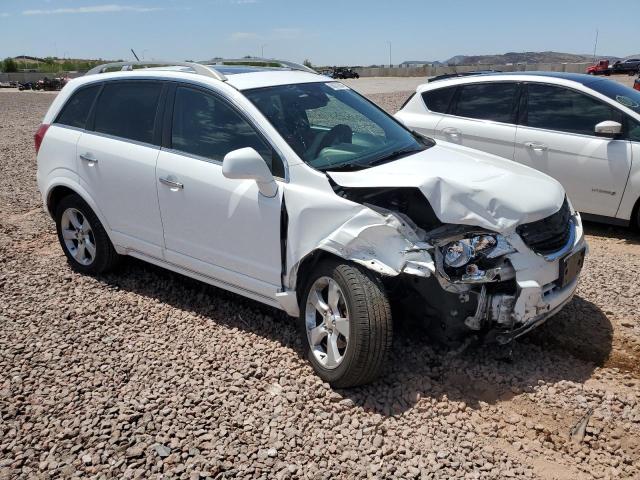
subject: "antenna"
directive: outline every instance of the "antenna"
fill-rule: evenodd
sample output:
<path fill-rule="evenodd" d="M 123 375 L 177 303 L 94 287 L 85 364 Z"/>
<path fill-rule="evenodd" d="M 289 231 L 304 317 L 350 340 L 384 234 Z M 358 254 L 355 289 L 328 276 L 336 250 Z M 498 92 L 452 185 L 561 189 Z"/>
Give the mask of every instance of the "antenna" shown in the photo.
<path fill-rule="evenodd" d="M 137 61 L 140 61 L 139 57 L 137 55 L 133 49 L 134 48 L 131 48 L 131 52 L 132 52 L 134 56 Z"/>

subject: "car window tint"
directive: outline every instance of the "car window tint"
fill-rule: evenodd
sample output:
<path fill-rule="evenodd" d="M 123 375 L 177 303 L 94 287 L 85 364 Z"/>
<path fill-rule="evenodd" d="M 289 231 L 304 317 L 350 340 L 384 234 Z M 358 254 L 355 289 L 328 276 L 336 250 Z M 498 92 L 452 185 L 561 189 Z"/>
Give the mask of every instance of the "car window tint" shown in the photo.
<path fill-rule="evenodd" d="M 89 87 L 80 89 L 72 95 L 65 105 L 58 117 L 56 123 L 79 128 L 85 128 L 86 123 L 89 112 L 100 86 L 96 85 Z"/>
<path fill-rule="evenodd" d="M 158 102 L 162 86 L 156 82 L 115 82 L 106 84 L 97 101 L 94 131 L 147 143 L 152 143 L 154 126 Z"/>
<path fill-rule="evenodd" d="M 630 140 L 640 142 L 640 122 L 631 119 L 628 120 L 629 135 L 628 135 Z"/>
<path fill-rule="evenodd" d="M 464 85 L 460 87 L 460 93 L 457 101 L 455 114 L 464 117 L 488 120 L 508 123 L 512 123 L 513 107 L 514 100 L 517 89 L 517 83 L 503 82 L 505 83 L 481 83 Z"/>
<path fill-rule="evenodd" d="M 533 127 L 578 134 L 595 135 L 595 125 L 606 120 L 622 121 L 622 115 L 619 111 L 600 101 L 589 96 L 567 88 L 550 85 L 530 84 L 528 88 L 527 125 Z"/>
<path fill-rule="evenodd" d="M 422 97 L 428 109 L 431 111 L 439 113 L 446 113 L 452 98 L 456 90 L 456 87 L 449 87 L 423 92 Z"/>
<path fill-rule="evenodd" d="M 225 102 L 214 96 L 195 89 L 184 87 L 178 87 L 176 91 L 172 125 L 172 148 L 198 156 L 218 161 L 223 161 L 225 155 L 231 151 L 247 147 L 252 147 L 262 156 L 272 172 L 274 176 L 284 177 L 284 170 L 282 162 L 273 151 L 257 133 L 252 126 Z"/>

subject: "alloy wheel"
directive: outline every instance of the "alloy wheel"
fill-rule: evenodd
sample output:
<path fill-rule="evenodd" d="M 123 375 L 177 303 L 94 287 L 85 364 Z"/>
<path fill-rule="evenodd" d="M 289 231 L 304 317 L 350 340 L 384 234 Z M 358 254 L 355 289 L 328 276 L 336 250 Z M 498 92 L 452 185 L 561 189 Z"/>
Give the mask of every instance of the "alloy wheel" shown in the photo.
<path fill-rule="evenodd" d="M 96 253 L 96 246 L 95 239 L 92 228 L 86 216 L 80 211 L 74 208 L 67 208 L 63 213 L 61 219 L 61 231 L 65 247 L 74 259 L 80 264 L 86 266 L 92 264 L 95 259 Z"/>
<path fill-rule="evenodd" d="M 349 314 L 344 293 L 338 283 L 332 278 L 323 275 L 315 281 L 308 292 L 305 310 L 305 325 L 310 348 L 315 358 L 324 368 L 331 369 L 337 368 L 343 360 L 348 346 L 350 325 Z"/>

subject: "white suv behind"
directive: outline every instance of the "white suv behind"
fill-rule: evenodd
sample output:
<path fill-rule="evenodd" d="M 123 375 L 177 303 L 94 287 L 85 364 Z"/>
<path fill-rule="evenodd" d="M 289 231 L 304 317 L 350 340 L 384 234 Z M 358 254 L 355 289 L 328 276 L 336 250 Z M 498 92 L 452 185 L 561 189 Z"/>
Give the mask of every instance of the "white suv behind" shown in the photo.
<path fill-rule="evenodd" d="M 569 301 L 575 291 L 586 251 L 580 217 L 572 208 L 560 183 L 534 170 L 491 155 L 449 144 L 439 144 L 408 130 L 381 109 L 341 83 L 285 61 L 284 68 L 188 64 L 105 73 L 109 64 L 69 83 L 56 98 L 37 133 L 38 183 L 47 212 L 55 219 L 59 240 L 72 268 L 84 273 L 101 273 L 115 266 L 121 255 L 130 255 L 275 307 L 298 319 L 311 364 L 323 379 L 340 388 L 369 382 L 382 371 L 392 338 L 391 305 L 399 317 L 417 316 L 442 340 L 456 340 L 473 331 L 505 343 L 539 325 Z"/>
<path fill-rule="evenodd" d="M 480 74 L 432 81 L 418 87 L 416 92 L 396 115 L 407 127 L 434 138 L 495 154 L 539 170 L 553 177 L 562 184 L 576 209 L 588 220 L 640 227 L 640 92 L 612 80 L 581 74 L 542 72 Z"/>

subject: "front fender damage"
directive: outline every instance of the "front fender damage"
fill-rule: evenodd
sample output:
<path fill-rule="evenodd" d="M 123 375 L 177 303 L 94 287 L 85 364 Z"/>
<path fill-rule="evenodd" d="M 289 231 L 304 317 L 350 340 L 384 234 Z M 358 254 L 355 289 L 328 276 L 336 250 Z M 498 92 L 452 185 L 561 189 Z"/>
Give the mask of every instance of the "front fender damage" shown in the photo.
<path fill-rule="evenodd" d="M 276 297 L 285 311 L 294 317 L 299 314 L 296 292 L 297 279 L 299 269 L 308 256 L 323 251 L 363 266 L 384 277 L 393 277 L 403 274 L 426 278 L 435 274 L 435 264 L 431 253 L 433 246 L 425 241 L 426 233 L 403 214 L 372 205 L 366 204 L 330 232 L 293 265 L 283 282 L 288 287 L 285 291 L 278 293 Z"/>
<path fill-rule="evenodd" d="M 342 225 L 319 243 L 318 248 L 364 266 L 384 276 L 396 276 L 403 273 L 424 277 L 428 277 L 435 273 L 435 264 L 429 252 L 433 247 L 424 241 L 425 233 L 414 225 L 408 218 L 380 207 L 370 206 L 357 214 Z"/>

